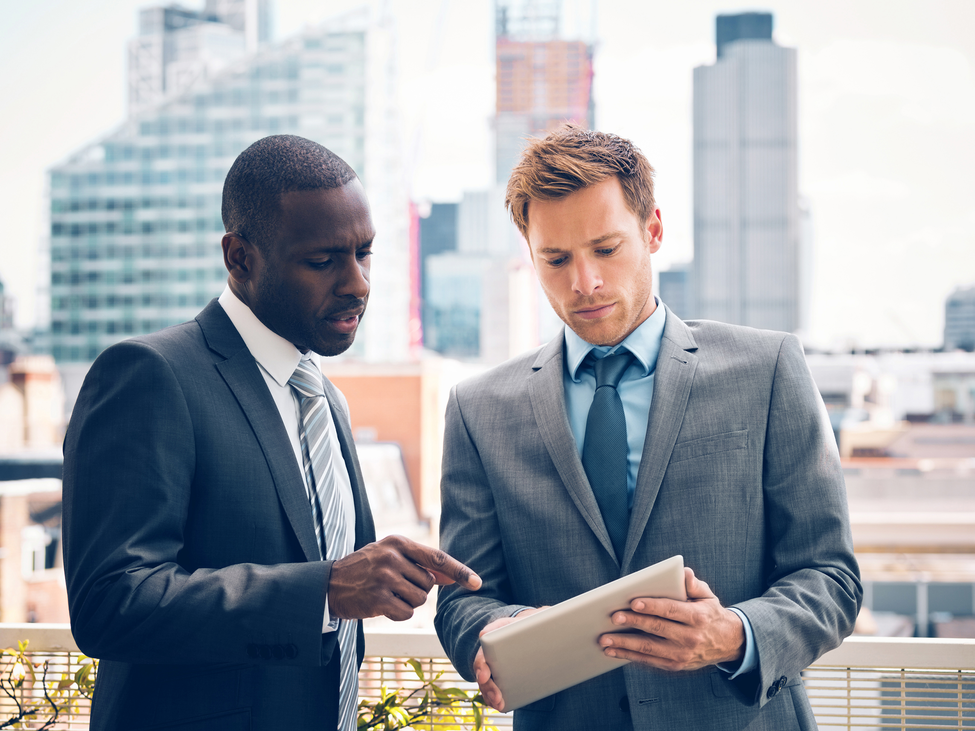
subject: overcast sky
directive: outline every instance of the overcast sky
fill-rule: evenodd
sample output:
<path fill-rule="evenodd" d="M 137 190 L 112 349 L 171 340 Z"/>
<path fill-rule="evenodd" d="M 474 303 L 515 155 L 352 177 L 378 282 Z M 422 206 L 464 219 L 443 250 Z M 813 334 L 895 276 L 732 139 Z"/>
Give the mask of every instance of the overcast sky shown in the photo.
<path fill-rule="evenodd" d="M 975 4 L 972 0 L 780 0 L 750 6 L 719 0 L 600 0 L 596 25 L 595 94 L 597 127 L 634 139 L 657 169 L 658 198 L 665 220 L 664 246 L 654 263 L 658 270 L 692 257 L 692 69 L 714 61 L 714 17 L 718 12 L 773 11 L 776 42 L 799 49 L 800 192 L 810 201 L 814 230 L 813 310 L 808 341 L 822 347 L 940 345 L 942 338 L 944 299 L 955 286 L 975 285 Z M 18 326 L 32 325 L 37 243 L 43 235 L 45 170 L 81 146 L 113 130 L 125 116 L 125 43 L 136 33 L 138 8 L 153 4 L 140 0 L 36 0 L 9 4 L 0 33 L 0 127 L 5 145 L 0 172 L 0 277 L 18 300 Z M 388 0 L 397 25 L 403 135 L 415 199 L 458 200 L 463 190 L 487 187 L 492 178 L 493 28 L 491 0 Z M 277 39 L 361 3 L 342 0 L 277 0 Z M 570 9 L 591 7 L 585 0 L 565 0 Z"/>

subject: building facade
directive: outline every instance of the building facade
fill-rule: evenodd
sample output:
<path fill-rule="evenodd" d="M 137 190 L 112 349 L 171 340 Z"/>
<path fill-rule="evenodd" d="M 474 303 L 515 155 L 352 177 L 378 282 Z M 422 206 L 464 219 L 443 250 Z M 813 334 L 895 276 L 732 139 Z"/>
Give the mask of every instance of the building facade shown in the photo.
<path fill-rule="evenodd" d="M 567 39 L 560 35 L 565 19 L 565 11 L 560 0 L 498 0 L 496 4 L 496 180 L 499 185 L 505 185 L 527 138 L 543 136 L 568 121 L 589 129 L 593 125 L 592 72 L 593 55 L 592 46 L 584 41 Z"/>
<path fill-rule="evenodd" d="M 675 315 L 682 319 L 689 319 L 692 305 L 691 281 L 692 271 L 690 264 L 680 264 L 671 266 L 669 270 L 659 272 L 659 285 L 658 290 L 660 298 Z"/>
<path fill-rule="evenodd" d="M 495 0 L 496 112 L 494 119 L 496 182 L 489 190 L 466 192 L 457 209 L 457 250 L 432 255 L 424 261 L 425 322 L 424 345 L 443 354 L 488 363 L 499 363 L 554 335 L 562 325 L 542 295 L 531 268 L 527 248 L 504 207 L 504 188 L 528 138 L 543 136 L 568 121 L 589 129 L 593 123 L 593 44 L 581 38 L 592 19 L 578 7 L 556 0 Z"/>
<path fill-rule="evenodd" d="M 718 16 L 718 57 L 715 64 L 694 69 L 694 316 L 763 328 L 794 332 L 800 328 L 801 290 L 800 212 L 798 190 L 798 148 L 796 51 L 772 42 L 772 15 L 751 13 L 740 16 Z"/>
<path fill-rule="evenodd" d="M 944 350 L 964 349 L 970 352 L 975 351 L 975 286 L 964 288 L 958 288 L 952 292 L 946 300 L 945 309 Z"/>
<path fill-rule="evenodd" d="M 165 94 L 149 107 L 129 117 L 119 129 L 83 149 L 50 171 L 51 351 L 59 365 L 89 364 L 103 349 L 120 340 L 192 319 L 224 286 L 227 278 L 220 243 L 224 229 L 220 215 L 223 180 L 237 155 L 254 141 L 269 134 L 296 134 L 318 141 L 346 160 L 360 175 L 369 196 L 377 231 L 370 308 L 350 355 L 375 360 L 400 360 L 408 357 L 409 277 L 409 207 L 401 188 L 390 91 L 392 67 L 390 29 L 363 10 L 346 15 L 278 44 L 269 45 L 174 94 Z"/>

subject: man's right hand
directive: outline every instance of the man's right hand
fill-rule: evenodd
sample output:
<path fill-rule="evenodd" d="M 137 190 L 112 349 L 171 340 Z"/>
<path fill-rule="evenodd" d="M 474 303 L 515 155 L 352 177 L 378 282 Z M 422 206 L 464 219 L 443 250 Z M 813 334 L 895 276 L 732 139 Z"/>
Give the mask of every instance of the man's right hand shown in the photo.
<path fill-rule="evenodd" d="M 479 648 L 474 660 L 473 667 L 478 685 L 482 696 L 487 703 L 496 710 L 501 712 L 505 710 L 501 692 L 492 677 L 491 671 L 484 656 L 483 649 Z M 479 634 L 479 637 L 501 627 L 529 616 L 548 607 L 529 608 L 522 611 L 515 617 L 503 617 L 493 621 L 484 627 Z"/>
<path fill-rule="evenodd" d="M 366 546 L 333 563 L 327 594 L 330 616 L 346 619 L 361 619 L 383 615 L 398 622 L 412 617 L 414 608 L 424 604 L 428 593 L 435 584 L 448 584 L 456 582 L 475 592 L 481 585 L 481 580 L 472 570 L 444 552 L 418 543 L 402 536 L 390 536 Z"/>

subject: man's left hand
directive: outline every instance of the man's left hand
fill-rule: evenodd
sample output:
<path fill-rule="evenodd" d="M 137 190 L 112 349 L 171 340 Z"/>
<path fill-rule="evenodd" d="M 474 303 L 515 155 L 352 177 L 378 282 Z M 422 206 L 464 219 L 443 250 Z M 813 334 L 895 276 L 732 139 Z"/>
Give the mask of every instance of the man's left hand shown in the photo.
<path fill-rule="evenodd" d="M 621 630 L 640 630 L 636 632 L 603 634 L 598 640 L 607 656 L 625 659 L 660 669 L 672 671 L 693 670 L 719 663 L 740 661 L 745 653 L 745 634 L 741 619 L 736 613 L 724 608 L 706 583 L 697 579 L 690 568 L 685 568 L 686 602 L 656 598 L 640 598 L 632 600 L 629 611 L 614 612 L 613 621 Z"/>

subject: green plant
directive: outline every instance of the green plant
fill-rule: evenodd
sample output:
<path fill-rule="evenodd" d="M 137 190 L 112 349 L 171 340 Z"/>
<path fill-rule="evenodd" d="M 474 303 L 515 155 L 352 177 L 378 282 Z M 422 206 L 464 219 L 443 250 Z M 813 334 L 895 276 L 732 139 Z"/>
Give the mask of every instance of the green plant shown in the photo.
<path fill-rule="evenodd" d="M 427 678 L 419 661 L 411 659 L 404 662 L 412 669 L 420 684 L 416 688 L 390 691 L 384 684 L 381 688 L 380 697 L 375 701 L 367 699 L 360 700 L 358 708 L 358 731 L 373 729 L 380 731 L 388 731 L 412 729 L 418 724 L 432 728 L 435 722 L 438 729 L 486 731 L 497 731 L 495 727 L 485 724 L 484 711 L 486 706 L 479 692 L 469 692 L 455 687 L 441 687 L 438 683 L 443 674 L 443 670 L 431 678 Z"/>
<path fill-rule="evenodd" d="M 36 662 L 28 655 L 28 640 L 18 642 L 18 648 L 6 648 L 0 655 L 0 691 L 8 697 L 17 708 L 17 713 L 4 721 L 0 721 L 0 728 L 25 729 L 46 729 L 52 727 L 62 714 L 70 714 L 76 711 L 82 698 L 90 700 L 94 685 L 93 673 L 96 663 L 93 659 L 81 656 L 80 667 L 73 671 L 68 670 L 59 672 L 50 659 Z"/>
<path fill-rule="evenodd" d="M 72 671 L 59 671 L 50 659 L 35 662 L 28 654 L 28 641 L 20 641 L 17 648 L 4 649 L 0 655 L 0 690 L 16 705 L 17 713 L 4 721 L 0 721 L 0 729 L 49 729 L 64 715 L 76 713 L 81 699 L 90 700 L 94 687 L 97 660 L 81 655 L 79 667 Z M 486 724 L 484 713 L 486 706 L 480 694 L 453 687 L 443 687 L 437 683 L 444 673 L 440 672 L 428 679 L 419 661 L 411 658 L 404 663 L 411 668 L 419 683 L 416 688 L 390 690 L 383 684 L 379 700 L 361 699 L 358 706 L 358 731 L 400 731 L 435 724 L 444 731 L 497 731 L 496 727 Z"/>

